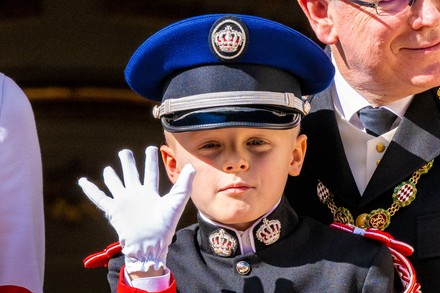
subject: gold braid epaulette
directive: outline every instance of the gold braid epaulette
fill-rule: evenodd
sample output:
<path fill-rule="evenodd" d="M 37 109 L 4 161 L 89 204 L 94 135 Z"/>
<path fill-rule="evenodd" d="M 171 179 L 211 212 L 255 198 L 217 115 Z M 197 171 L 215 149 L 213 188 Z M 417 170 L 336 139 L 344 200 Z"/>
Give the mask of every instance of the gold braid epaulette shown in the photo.
<path fill-rule="evenodd" d="M 393 202 L 387 210 L 379 208 L 374 210 L 369 213 L 364 213 L 358 216 L 355 222 L 351 213 L 346 207 L 337 207 L 334 201 L 334 196 L 322 182 L 319 182 L 317 186 L 317 192 L 321 202 L 327 205 L 333 215 L 333 221 L 341 223 L 354 225 L 363 229 L 374 228 L 384 231 L 391 224 L 391 217 L 401 208 L 410 205 L 415 200 L 417 192 L 416 184 L 422 175 L 427 173 L 432 168 L 434 160 L 432 160 L 414 172 L 410 179 L 408 181 L 404 181 L 395 187 L 392 196 Z"/>

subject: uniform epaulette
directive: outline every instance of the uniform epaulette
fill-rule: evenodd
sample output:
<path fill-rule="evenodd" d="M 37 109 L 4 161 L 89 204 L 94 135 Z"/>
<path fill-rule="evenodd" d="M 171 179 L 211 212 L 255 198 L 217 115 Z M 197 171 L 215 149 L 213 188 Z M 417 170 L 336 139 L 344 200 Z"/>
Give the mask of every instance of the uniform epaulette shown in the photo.
<path fill-rule="evenodd" d="M 83 261 L 84 266 L 87 268 L 107 267 L 109 260 L 116 255 L 122 252 L 122 248 L 119 242 L 114 242 L 105 248 L 103 251 L 95 253 L 85 258 Z"/>

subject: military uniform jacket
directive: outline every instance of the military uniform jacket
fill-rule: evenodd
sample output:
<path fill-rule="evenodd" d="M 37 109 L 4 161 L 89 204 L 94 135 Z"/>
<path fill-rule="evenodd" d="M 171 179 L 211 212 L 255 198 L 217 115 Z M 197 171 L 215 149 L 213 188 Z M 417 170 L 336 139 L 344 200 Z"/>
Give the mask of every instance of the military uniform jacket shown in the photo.
<path fill-rule="evenodd" d="M 359 236 L 332 229 L 309 218 L 299 218 L 287 201 L 283 200 L 273 213 L 266 217 L 266 221 L 279 220 L 281 227 L 280 239 L 269 246 L 254 238 L 256 253 L 241 254 L 240 246 L 227 258 L 215 254 L 210 244 L 209 236 L 216 233 L 221 229 L 199 219 L 199 223 L 179 231 L 175 241 L 170 247 L 167 264 L 175 278 L 178 292 L 253 292 L 345 292 L 393 292 L 394 270 L 388 248 Z M 120 269 L 123 264 L 123 256 L 109 262 L 109 278 L 111 286 L 115 290 Z M 254 234 L 264 224 L 264 220 L 253 228 Z M 236 235 L 233 231 L 225 229 L 227 234 Z M 237 272 L 239 266 L 242 273 Z M 249 266 L 243 265 L 244 260 Z M 140 292 L 135 289 L 131 292 Z"/>
<path fill-rule="evenodd" d="M 379 208 L 387 209 L 391 206 L 393 189 L 403 181 L 408 180 L 415 171 L 429 161 L 434 160 L 433 166 L 427 174 L 422 175 L 417 185 L 416 199 L 408 206 L 402 208 L 392 217 L 390 226 L 385 230 L 399 240 L 407 243 L 415 247 L 415 252 L 410 259 L 415 267 L 423 292 L 439 292 L 440 286 L 440 160 L 436 160 L 440 153 L 440 93 L 437 88 L 416 95 L 406 112 L 393 138 L 362 196 L 358 190 L 345 155 L 337 124 L 330 88 L 312 98 L 312 112 L 302 121 L 302 132 L 308 136 L 308 147 L 305 162 L 300 176 L 296 178 L 290 177 L 286 189 L 286 195 L 299 214 L 310 216 L 326 224 L 332 222 L 332 215 L 327 206 L 319 202 L 316 188 L 319 179 L 333 193 L 336 206 L 348 208 L 355 219 L 359 214 L 366 213 Z"/>

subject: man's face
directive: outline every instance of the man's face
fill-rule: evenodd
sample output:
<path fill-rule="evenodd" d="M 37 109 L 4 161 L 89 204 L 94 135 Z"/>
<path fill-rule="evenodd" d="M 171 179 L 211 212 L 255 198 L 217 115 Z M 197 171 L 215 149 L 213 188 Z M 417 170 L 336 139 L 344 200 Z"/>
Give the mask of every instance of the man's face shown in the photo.
<path fill-rule="evenodd" d="M 269 211 L 279 200 L 283 192 L 288 175 L 298 175 L 302 164 L 306 146 L 306 139 L 304 135 L 297 137 L 298 129 L 280 130 L 271 130 L 247 128 L 227 128 L 222 129 L 188 132 L 167 135 L 168 146 L 163 146 L 161 150 L 168 173 L 172 181 L 176 180 L 175 176 L 185 164 L 191 164 L 197 171 L 193 186 L 191 197 L 197 208 L 210 219 L 243 230 L 250 226 L 254 221 Z"/>
<path fill-rule="evenodd" d="M 398 14 L 385 16 L 378 16 L 373 9 L 361 6 L 345 0 L 329 0 L 328 5 L 328 16 L 332 26 L 332 32 L 335 36 L 332 51 L 343 76 L 358 90 L 365 90 L 378 95 L 401 97 L 420 92 L 433 87 L 440 85 L 440 0 L 416 0 L 412 7 L 408 7 Z M 383 0 L 387 1 L 405 1 L 403 0 Z"/>

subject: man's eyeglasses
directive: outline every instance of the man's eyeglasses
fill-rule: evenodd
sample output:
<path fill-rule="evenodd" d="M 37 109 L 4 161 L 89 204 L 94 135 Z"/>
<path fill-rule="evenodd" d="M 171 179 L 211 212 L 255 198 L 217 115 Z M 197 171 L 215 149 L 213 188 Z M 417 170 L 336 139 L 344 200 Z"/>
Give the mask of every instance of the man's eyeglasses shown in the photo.
<path fill-rule="evenodd" d="M 364 1 L 360 0 L 347 0 L 349 1 L 357 4 L 362 6 L 369 7 L 375 9 L 376 13 L 381 16 L 394 15 L 399 13 L 403 11 L 406 7 L 410 6 L 411 7 L 414 3 L 416 0 L 402 0 L 374 0 L 371 2 Z"/>

